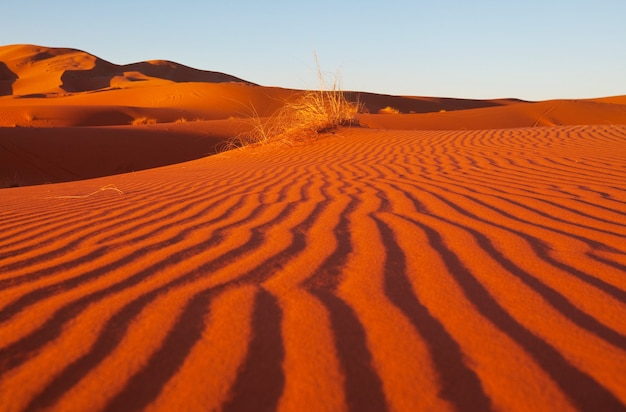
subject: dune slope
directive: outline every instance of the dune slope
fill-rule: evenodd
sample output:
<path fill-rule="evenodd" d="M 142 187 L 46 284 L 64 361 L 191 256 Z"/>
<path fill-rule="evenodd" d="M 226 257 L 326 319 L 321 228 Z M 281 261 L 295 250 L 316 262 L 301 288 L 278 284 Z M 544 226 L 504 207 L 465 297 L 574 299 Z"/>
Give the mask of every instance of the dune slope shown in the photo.
<path fill-rule="evenodd" d="M 169 82 L 208 82 L 212 83 L 231 82 L 240 82 L 249 83 L 241 79 L 223 73 L 199 70 L 169 61 L 158 60 L 122 65 L 116 65 L 84 51 L 66 48 L 56 48 L 34 45 L 8 45 L 0 47 L 0 61 L 4 63 L 0 69 L 0 79 L 4 84 L 13 81 L 10 89 L 5 86 L 0 91 L 0 95 L 31 96 L 62 95 L 70 93 L 94 91 L 114 87 L 122 87 L 126 83 L 130 84 L 154 81 Z"/>
<path fill-rule="evenodd" d="M 626 126 L 575 126 L 467 131 L 420 131 L 341 129 L 338 134 L 301 147 L 274 147 L 234 152 L 142 172 L 54 185 L 4 189 L 0 198 L 0 401 L 6 411 L 35 410 L 264 410 L 599 411 L 626 409 L 626 232 Z"/>
<path fill-rule="evenodd" d="M 98 127 L 16 128 L 3 135 L 0 130 L 0 188 L 12 187 L 63 182 L 137 171 L 186 161 L 212 155 L 219 151 L 228 139 L 248 128 L 245 122 L 233 121 L 210 121 L 155 125 Z"/>
<path fill-rule="evenodd" d="M 391 114 L 367 114 L 362 117 L 362 124 L 375 128 L 394 129 L 446 130 L 472 130 L 529 127 L 563 126 L 572 125 L 626 125 L 626 104 L 620 103 L 623 96 L 604 99 L 574 100 L 553 100 L 538 102 L 526 102 L 506 105 L 478 107 L 470 107 L 464 110 L 395 115 Z"/>

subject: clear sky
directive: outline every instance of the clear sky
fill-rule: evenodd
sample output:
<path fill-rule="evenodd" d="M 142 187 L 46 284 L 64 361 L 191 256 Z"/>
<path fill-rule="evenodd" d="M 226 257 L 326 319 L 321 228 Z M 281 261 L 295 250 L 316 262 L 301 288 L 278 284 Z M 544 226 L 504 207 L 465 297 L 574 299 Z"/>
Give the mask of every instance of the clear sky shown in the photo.
<path fill-rule="evenodd" d="M 87 0 L 20 0 L 3 3 L 0 30 L 0 45 L 23 43 L 82 49 L 119 65 L 153 59 L 170 60 L 200 69 L 224 72 L 262 85 L 304 89 L 317 87 L 314 55 L 316 51 L 324 71 L 340 73 L 344 89 L 403 95 L 474 98 L 514 97 L 531 100 L 596 97 L 626 94 L 626 0 L 486 0 L 376 1 L 320 0 L 314 1 L 260 0 L 256 1 L 162 0 L 93 1 Z"/>

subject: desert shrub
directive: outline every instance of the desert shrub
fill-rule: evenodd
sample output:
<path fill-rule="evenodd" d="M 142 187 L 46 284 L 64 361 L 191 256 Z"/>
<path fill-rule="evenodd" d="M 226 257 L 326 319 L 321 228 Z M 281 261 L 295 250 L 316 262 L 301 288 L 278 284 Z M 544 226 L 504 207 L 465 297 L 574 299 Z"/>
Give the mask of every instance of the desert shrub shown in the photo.
<path fill-rule="evenodd" d="M 379 110 L 379 113 L 384 114 L 399 114 L 400 112 L 401 111 L 397 109 L 390 106 L 387 106 Z"/>
<path fill-rule="evenodd" d="M 271 143 L 278 143 L 291 144 L 316 138 L 318 134 L 323 133 L 344 125 L 357 125 L 361 104 L 349 101 L 342 90 L 338 76 L 334 75 L 329 87 L 318 65 L 318 75 L 320 82 L 320 90 L 305 91 L 284 102 L 283 106 L 268 118 L 261 118 L 255 108 L 251 108 L 249 119 L 251 127 L 248 132 L 238 135 L 227 144 L 227 149 L 256 145 L 263 145 Z"/>
<path fill-rule="evenodd" d="M 144 116 L 145 117 L 139 117 L 134 119 L 131 123 L 133 125 L 137 125 L 156 124 L 157 122 L 157 120 L 153 118 L 149 118 Z"/>

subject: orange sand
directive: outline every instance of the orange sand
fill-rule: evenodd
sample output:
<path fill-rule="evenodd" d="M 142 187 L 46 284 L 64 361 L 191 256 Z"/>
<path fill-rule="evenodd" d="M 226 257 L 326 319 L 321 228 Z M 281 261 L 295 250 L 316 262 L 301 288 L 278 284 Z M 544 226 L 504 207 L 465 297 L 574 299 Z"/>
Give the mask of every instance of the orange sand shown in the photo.
<path fill-rule="evenodd" d="M 30 113 L 51 123 L 0 128 L 0 173 L 4 187 L 58 181 L 62 183 L 0 189 L 0 404 L 3 411 L 41 410 L 231 410 L 570 411 L 614 411 L 626 409 L 626 99 L 622 97 L 579 101 L 522 102 L 511 100 L 478 101 L 361 94 L 370 114 L 361 117 L 366 127 L 341 129 L 306 145 L 268 147 L 212 154 L 219 143 L 248 127 L 237 114 L 243 101 L 267 110 L 296 91 L 239 83 L 216 83 L 217 79 L 185 67 L 181 75 L 172 75 L 172 63 L 114 66 L 82 52 L 24 46 L 0 47 L 0 107 L 4 122 Z M 59 75 L 37 67 L 63 67 L 69 61 L 97 71 L 93 85 L 74 72 L 74 92 L 61 87 Z M 143 115 L 157 118 L 158 124 L 130 126 L 127 119 Z M 176 117 L 190 114 L 206 120 L 175 123 Z M 375 114 L 388 105 L 406 114 Z M 26 91 L 42 97 L 18 98 Z"/>

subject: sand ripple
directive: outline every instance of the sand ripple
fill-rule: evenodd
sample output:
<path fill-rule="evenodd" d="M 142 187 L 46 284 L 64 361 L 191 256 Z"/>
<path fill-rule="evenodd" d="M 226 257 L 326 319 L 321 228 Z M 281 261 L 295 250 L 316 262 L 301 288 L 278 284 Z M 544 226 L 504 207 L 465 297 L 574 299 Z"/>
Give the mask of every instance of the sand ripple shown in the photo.
<path fill-rule="evenodd" d="M 392 131 L 348 129 L 304 147 L 247 150 L 136 173 L 57 185 L 4 189 L 0 201 L 0 402 L 3 410 L 237 410 L 401 410 L 613 411 L 626 409 L 626 128 L 622 126 L 574 126 L 470 131 Z M 71 198 L 111 184 L 123 192 L 101 191 L 84 198 Z"/>

